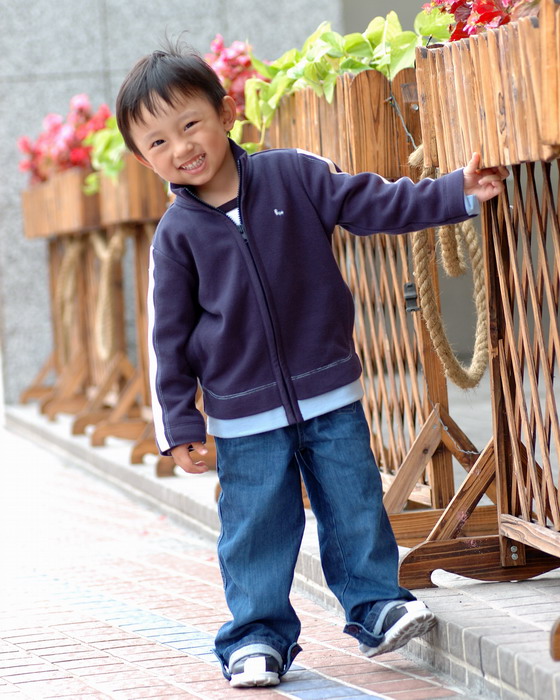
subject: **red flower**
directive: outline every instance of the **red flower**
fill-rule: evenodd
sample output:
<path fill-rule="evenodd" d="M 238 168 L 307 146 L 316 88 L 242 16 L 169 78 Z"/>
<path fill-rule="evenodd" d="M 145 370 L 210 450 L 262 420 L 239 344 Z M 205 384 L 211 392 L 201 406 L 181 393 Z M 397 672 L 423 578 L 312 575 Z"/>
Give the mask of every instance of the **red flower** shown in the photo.
<path fill-rule="evenodd" d="M 90 147 L 82 144 L 89 134 L 104 128 L 107 120 L 111 115 L 108 105 L 102 104 L 94 115 L 92 112 L 89 97 L 82 93 L 71 98 L 69 112 L 65 120 L 58 114 L 48 114 L 43 120 L 43 130 L 33 143 L 26 135 L 18 139 L 18 148 L 27 157 L 19 164 L 20 170 L 30 173 L 31 184 L 47 180 L 55 173 L 74 167 L 90 167 Z"/>

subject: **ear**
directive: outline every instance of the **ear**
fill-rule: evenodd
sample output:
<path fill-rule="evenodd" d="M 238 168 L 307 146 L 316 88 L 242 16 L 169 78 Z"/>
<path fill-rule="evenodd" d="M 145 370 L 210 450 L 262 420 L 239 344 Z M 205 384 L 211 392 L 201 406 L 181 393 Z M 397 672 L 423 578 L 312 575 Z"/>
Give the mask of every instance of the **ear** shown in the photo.
<path fill-rule="evenodd" d="M 134 152 L 133 154 L 136 159 L 143 165 L 148 168 L 153 170 L 153 168 L 151 164 L 140 155 Z"/>
<path fill-rule="evenodd" d="M 224 96 L 222 103 L 222 122 L 224 126 L 225 131 L 228 132 L 231 130 L 236 120 L 237 114 L 237 108 L 236 104 L 234 100 L 231 96 Z"/>

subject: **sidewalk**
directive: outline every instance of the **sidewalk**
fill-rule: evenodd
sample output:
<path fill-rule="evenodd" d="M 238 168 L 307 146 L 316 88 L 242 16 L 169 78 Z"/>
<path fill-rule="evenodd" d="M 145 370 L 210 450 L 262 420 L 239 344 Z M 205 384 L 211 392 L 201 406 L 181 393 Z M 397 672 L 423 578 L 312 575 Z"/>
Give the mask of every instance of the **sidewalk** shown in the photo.
<path fill-rule="evenodd" d="M 375 661 L 362 658 L 351 639 L 341 633 L 343 620 L 320 574 L 314 518 L 310 514 L 296 576 L 294 603 L 303 620 L 302 651 L 296 661 L 297 666 L 277 690 L 255 689 L 248 691 L 228 689 L 210 652 L 214 632 L 227 617 L 214 550 L 218 522 L 213 493 L 215 474 L 157 479 L 152 464 L 128 465 L 129 444 L 111 439 L 105 448 L 90 448 L 87 436 L 70 437 L 70 421 L 61 416 L 51 424 L 32 407 L 9 407 L 6 423 L 12 432 L 2 436 L 1 500 L 2 572 L 11 560 L 10 576 L 2 575 L 4 610 L 0 622 L 0 671 L 7 685 L 0 685 L 0 698 L 17 683 L 21 697 L 77 697 L 139 698 L 143 697 L 254 698 L 290 697 L 313 700 L 358 697 L 433 700 L 442 697 L 535 700 L 560 700 L 560 664 L 552 662 L 548 653 L 550 627 L 560 615 L 560 570 L 526 582 L 486 584 L 436 571 L 437 587 L 417 592 L 438 616 L 438 627 L 423 640 L 410 642 L 404 650 Z M 13 432 L 29 438 L 42 447 L 25 442 Z M 104 476 L 102 482 L 83 470 Z"/>
<path fill-rule="evenodd" d="M 213 544 L 172 521 L 169 517 L 10 432 L 1 434 L 2 468 L 0 472 L 1 581 L 0 644 L 0 698 L 137 698 L 266 699 L 289 697 L 313 700 L 367 697 L 414 700 L 471 696 L 423 665 L 395 652 L 375 662 L 360 655 L 353 640 L 342 633 L 342 618 L 297 594 L 293 600 L 303 622 L 302 643 L 304 651 L 278 689 L 233 690 L 225 683 L 211 649 L 215 631 L 228 618 Z"/>

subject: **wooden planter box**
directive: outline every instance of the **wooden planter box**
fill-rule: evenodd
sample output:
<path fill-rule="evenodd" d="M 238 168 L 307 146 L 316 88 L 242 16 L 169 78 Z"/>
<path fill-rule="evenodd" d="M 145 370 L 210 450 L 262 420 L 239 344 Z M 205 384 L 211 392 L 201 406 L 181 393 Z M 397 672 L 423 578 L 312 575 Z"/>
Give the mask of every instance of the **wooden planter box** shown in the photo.
<path fill-rule="evenodd" d="M 437 167 L 444 173 L 465 166 L 474 151 L 481 152 L 483 167 L 553 159 L 560 153 L 560 137 L 558 77 L 560 52 L 559 46 L 560 36 L 559 6 L 552 0 L 543 0 L 540 18 L 528 17 L 482 34 L 428 49 L 418 49 L 416 71 L 424 152 L 424 166 Z"/>
<path fill-rule="evenodd" d="M 409 174 L 408 155 L 414 149 L 407 133 L 420 135 L 415 71 L 411 68 L 398 72 L 391 84 L 379 71 L 367 70 L 355 76 L 346 73 L 338 78 L 333 101 L 329 104 L 326 99 L 318 97 L 310 88 L 296 92 L 283 100 L 270 128 L 269 138 L 271 147 L 299 147 L 329 158 L 347 172 L 373 171 L 389 179 L 395 179 Z"/>
<path fill-rule="evenodd" d="M 102 225 L 114 225 L 124 223 L 141 223 L 159 220 L 165 211 L 167 204 L 167 195 L 165 183 L 153 172 L 138 162 L 131 154 L 126 154 L 125 159 L 125 166 L 116 179 L 101 175 L 100 188 L 100 208 Z"/>
<path fill-rule="evenodd" d="M 22 205 L 25 237 L 31 238 L 69 234 L 88 231 L 98 226 L 100 221 L 99 210 L 99 195 L 86 195 L 83 191 L 84 180 L 87 172 L 79 168 L 75 168 L 59 173 L 46 182 L 31 187 L 22 193 Z"/>

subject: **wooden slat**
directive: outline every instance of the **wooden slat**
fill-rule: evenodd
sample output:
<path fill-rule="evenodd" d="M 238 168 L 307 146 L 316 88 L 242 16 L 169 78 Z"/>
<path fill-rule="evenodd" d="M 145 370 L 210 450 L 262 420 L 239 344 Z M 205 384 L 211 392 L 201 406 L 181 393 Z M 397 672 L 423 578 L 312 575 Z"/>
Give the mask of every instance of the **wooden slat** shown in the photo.
<path fill-rule="evenodd" d="M 408 454 L 396 475 L 391 487 L 384 496 L 383 503 L 388 513 L 399 513 L 404 507 L 409 495 L 441 441 L 441 425 L 439 415 L 436 407 L 424 424 Z"/>
<path fill-rule="evenodd" d="M 541 127 L 543 140 L 550 144 L 560 144 L 560 6 L 553 0 L 541 0 L 540 9 L 541 69 L 543 88 L 541 95 Z"/>
<path fill-rule="evenodd" d="M 401 513 L 394 513 L 389 515 L 391 525 L 400 546 L 411 548 L 416 546 L 425 541 L 432 530 L 445 511 L 444 509 L 431 509 L 429 510 L 408 510 Z M 465 522 L 461 532 L 464 537 L 476 537 L 484 535 L 495 535 L 498 531 L 497 508 L 493 505 L 477 507 Z"/>
<path fill-rule="evenodd" d="M 464 526 L 482 497 L 495 477 L 495 467 L 493 442 L 491 440 L 475 464 L 471 469 L 430 533 L 427 537 L 426 541 L 449 539 L 456 537 L 463 531 Z"/>
<path fill-rule="evenodd" d="M 499 525 L 500 533 L 514 540 L 560 558 L 560 533 L 556 530 L 507 514 L 501 514 L 499 517 Z M 558 564 L 560 567 L 560 560 Z"/>

